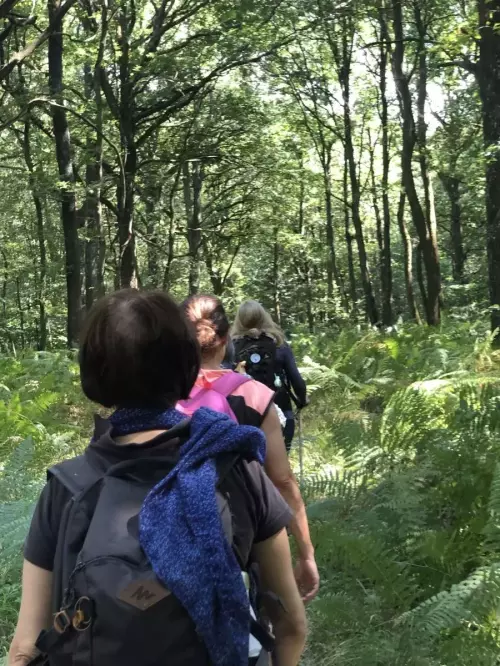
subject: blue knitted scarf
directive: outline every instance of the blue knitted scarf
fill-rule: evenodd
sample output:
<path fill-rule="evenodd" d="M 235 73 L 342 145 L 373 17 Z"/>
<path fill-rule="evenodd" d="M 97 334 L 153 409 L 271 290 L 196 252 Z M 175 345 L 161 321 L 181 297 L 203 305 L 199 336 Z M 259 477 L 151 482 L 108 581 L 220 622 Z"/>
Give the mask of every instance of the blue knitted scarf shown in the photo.
<path fill-rule="evenodd" d="M 247 666 L 249 641 L 249 604 L 239 565 L 223 531 L 215 494 L 217 479 L 215 460 L 220 454 L 234 452 L 249 460 L 255 459 L 262 463 L 265 455 L 265 439 L 261 431 L 251 426 L 239 426 L 226 416 L 205 408 L 201 408 L 192 416 L 189 439 L 181 446 L 179 462 L 171 472 L 151 490 L 144 502 L 140 516 L 140 542 L 156 574 L 180 601 L 194 621 L 198 633 L 206 645 L 213 666 Z M 185 416 L 173 409 L 163 412 L 152 410 L 119 410 L 110 418 L 115 436 L 143 430 L 169 428 L 184 420 Z"/>

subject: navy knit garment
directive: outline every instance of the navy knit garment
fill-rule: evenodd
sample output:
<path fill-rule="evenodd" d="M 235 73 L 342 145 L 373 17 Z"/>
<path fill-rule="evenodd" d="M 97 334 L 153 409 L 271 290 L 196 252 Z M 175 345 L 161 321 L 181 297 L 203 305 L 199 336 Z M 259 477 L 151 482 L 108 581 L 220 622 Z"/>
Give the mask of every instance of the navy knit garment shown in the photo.
<path fill-rule="evenodd" d="M 165 410 L 160 409 L 128 408 L 123 408 L 115 411 L 111 416 L 109 420 L 113 427 L 113 436 L 123 436 L 133 433 L 154 430 L 169 429 L 186 419 L 186 416 L 173 408 Z"/>
<path fill-rule="evenodd" d="M 217 474 L 215 460 L 220 454 L 234 452 L 249 460 L 256 459 L 262 464 L 265 456 L 265 437 L 259 429 L 249 426 L 239 426 L 226 416 L 202 407 L 192 416 L 189 440 L 181 447 L 180 461 L 170 473 L 150 491 L 144 502 L 140 516 L 140 542 L 156 574 L 183 605 L 196 625 L 196 630 L 204 642 L 214 666 L 248 666 L 250 612 L 248 598 L 237 560 L 225 536 L 216 499 Z M 172 409 L 160 414 L 146 410 L 141 417 L 140 410 L 120 410 L 110 418 L 116 432 L 122 433 L 143 430 L 170 427 L 183 420 L 184 416 Z"/>

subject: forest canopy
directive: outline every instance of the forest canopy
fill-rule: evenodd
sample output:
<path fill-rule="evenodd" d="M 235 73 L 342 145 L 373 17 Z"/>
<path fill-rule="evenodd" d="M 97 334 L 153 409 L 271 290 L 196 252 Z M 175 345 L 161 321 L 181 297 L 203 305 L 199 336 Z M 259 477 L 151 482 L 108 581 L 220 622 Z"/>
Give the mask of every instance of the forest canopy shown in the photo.
<path fill-rule="evenodd" d="M 467 305 L 466 315 L 490 309 L 493 330 L 500 320 L 500 1 L 382 0 L 247 1 L 209 0 L 50 0 L 46 3 L 6 0 L 0 6 L 0 183 L 3 195 L 0 216 L 2 343 L 7 350 L 31 346 L 41 349 L 76 343 L 81 317 L 99 295 L 118 286 L 159 287 L 180 296 L 207 289 L 234 303 L 247 294 L 262 300 L 285 326 L 336 327 L 347 321 L 390 327 L 400 319 L 437 325 L 443 312 Z"/>

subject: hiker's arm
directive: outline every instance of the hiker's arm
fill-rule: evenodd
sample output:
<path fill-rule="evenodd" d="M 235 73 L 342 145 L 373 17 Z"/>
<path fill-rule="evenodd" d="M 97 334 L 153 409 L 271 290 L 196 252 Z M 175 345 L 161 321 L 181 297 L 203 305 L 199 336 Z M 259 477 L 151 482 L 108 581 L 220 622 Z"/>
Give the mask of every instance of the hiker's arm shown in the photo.
<path fill-rule="evenodd" d="M 307 628 L 304 606 L 300 597 L 294 577 L 289 544 L 286 530 L 282 529 L 278 534 L 254 546 L 253 555 L 259 567 L 260 582 L 262 590 L 272 592 L 279 598 L 281 605 L 276 602 L 264 601 L 266 611 L 272 623 L 276 641 L 275 660 L 273 656 L 273 666 L 296 666 L 299 662 L 305 643 Z"/>
<path fill-rule="evenodd" d="M 299 371 L 296 362 L 292 349 L 288 345 L 283 348 L 283 357 L 285 373 L 289 380 L 294 393 L 301 407 L 307 405 L 307 389 L 306 384 Z"/>
<path fill-rule="evenodd" d="M 269 409 L 261 427 L 267 439 L 267 451 L 264 466 L 267 474 L 294 513 L 294 517 L 289 528 L 297 543 L 299 559 L 296 569 L 297 581 L 305 602 L 311 601 L 317 593 L 319 588 L 319 576 L 315 559 L 313 546 L 310 537 L 308 522 L 305 508 L 297 481 L 291 468 L 283 438 L 282 431 L 278 415 L 275 409 Z"/>
<path fill-rule="evenodd" d="M 22 582 L 22 591 L 21 604 L 18 621 L 7 659 L 7 666 L 26 666 L 38 653 L 35 647 L 35 643 L 41 631 L 48 628 L 51 622 L 51 603 L 52 573 L 36 566 L 24 559 Z"/>

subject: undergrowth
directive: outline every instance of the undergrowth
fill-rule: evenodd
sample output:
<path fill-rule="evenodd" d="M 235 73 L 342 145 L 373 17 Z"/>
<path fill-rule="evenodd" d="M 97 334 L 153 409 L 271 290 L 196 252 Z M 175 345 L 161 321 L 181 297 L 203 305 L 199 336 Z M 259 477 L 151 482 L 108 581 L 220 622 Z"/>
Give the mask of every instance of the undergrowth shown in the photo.
<path fill-rule="evenodd" d="M 389 332 L 346 330 L 337 335 L 296 336 L 293 342 L 312 390 L 312 403 L 303 415 L 303 493 L 307 503 L 322 580 L 320 595 L 309 607 L 310 637 L 304 664 L 313 666 L 497 666 L 500 640 L 497 606 L 500 590 L 500 362 L 483 323 L 447 323 L 439 331 L 411 326 Z M 75 362 L 63 353 L 0 359 L 0 656 L 6 652 L 19 601 L 19 571 L 21 547 L 46 466 L 78 450 L 88 438 L 91 408 L 81 399 Z M 291 459 L 299 472 L 298 437 Z"/>
<path fill-rule="evenodd" d="M 78 367 L 71 355 L 66 352 L 56 353 L 31 353 L 17 358 L 0 356 L 0 607 L 0 662 L 7 649 L 15 621 L 19 602 L 21 550 L 36 499 L 44 482 L 45 469 L 52 464 L 81 450 L 87 438 L 90 427 L 91 408 L 82 397 L 79 386 Z"/>
<path fill-rule="evenodd" d="M 303 484 L 322 581 L 320 596 L 310 607 L 310 638 L 305 664 L 317 666 L 495 666 L 500 654 L 498 603 L 500 586 L 500 369 L 498 353 L 491 349 L 490 338 L 477 327 L 462 325 L 432 331 L 415 327 L 385 334 L 347 332 L 325 344 L 332 356 L 317 348 L 319 362 L 306 358 L 303 368 L 315 393 L 309 412 L 304 412 L 305 427 Z M 297 450 L 292 457 L 298 468 Z"/>

